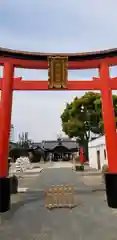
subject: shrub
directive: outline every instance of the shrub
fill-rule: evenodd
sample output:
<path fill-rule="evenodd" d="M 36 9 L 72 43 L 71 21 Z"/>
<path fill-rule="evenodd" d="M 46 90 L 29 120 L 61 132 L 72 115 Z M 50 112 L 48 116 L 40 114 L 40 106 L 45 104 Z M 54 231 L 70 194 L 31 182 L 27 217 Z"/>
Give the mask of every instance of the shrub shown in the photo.
<path fill-rule="evenodd" d="M 109 168 L 108 170 L 108 165 L 106 164 L 105 163 L 102 167 L 102 172 L 103 174 L 107 172 L 108 172 Z"/>

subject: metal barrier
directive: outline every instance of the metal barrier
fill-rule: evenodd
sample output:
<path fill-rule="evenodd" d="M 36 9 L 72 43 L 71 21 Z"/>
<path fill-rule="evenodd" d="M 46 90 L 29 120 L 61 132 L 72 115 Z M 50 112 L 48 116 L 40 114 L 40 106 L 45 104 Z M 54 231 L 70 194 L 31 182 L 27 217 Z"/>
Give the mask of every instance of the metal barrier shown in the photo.
<path fill-rule="evenodd" d="M 75 207 L 75 200 L 74 195 L 75 197 L 75 190 L 74 186 L 70 186 L 66 185 L 66 186 L 61 185 L 59 186 L 52 186 L 46 190 L 45 195 L 45 207 L 50 209 L 54 208 L 58 208 L 65 207 L 71 208 Z"/>

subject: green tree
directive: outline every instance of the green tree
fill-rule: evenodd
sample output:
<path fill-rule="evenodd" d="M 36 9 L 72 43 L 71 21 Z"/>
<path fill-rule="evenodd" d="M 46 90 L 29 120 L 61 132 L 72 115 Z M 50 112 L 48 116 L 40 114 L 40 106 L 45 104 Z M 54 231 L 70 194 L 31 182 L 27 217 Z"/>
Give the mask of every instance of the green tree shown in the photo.
<path fill-rule="evenodd" d="M 101 111 L 102 106 L 101 101 L 101 97 L 100 93 L 88 92 L 83 96 L 79 98 L 77 97 L 69 104 L 67 103 L 65 108 L 61 116 L 62 125 L 62 129 L 70 138 L 75 137 L 79 139 L 80 143 L 80 144 L 84 146 L 86 150 L 86 156 L 88 160 L 88 143 L 90 136 L 90 132 L 96 133 L 102 135 L 104 132 L 104 127 L 102 115 L 102 109 Z M 113 94 L 113 101 L 115 113 L 115 118 L 117 123 L 117 96 Z"/>
<path fill-rule="evenodd" d="M 32 140 L 28 138 L 28 132 L 22 132 L 22 134 L 19 134 L 19 138 L 18 145 L 23 148 L 29 148 L 29 147 L 32 142 Z"/>

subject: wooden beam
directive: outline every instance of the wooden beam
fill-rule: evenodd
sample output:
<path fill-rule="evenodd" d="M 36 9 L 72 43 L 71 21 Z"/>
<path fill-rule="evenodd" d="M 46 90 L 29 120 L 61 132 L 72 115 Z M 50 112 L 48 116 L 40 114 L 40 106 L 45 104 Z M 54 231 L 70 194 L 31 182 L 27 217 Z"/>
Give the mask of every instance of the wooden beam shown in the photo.
<path fill-rule="evenodd" d="M 19 68 L 36 69 L 48 69 L 48 61 L 38 60 L 27 60 L 11 58 L 4 57 L 0 57 L 0 65 L 2 65 L 6 62 L 10 62 L 15 67 Z M 74 70 L 81 69 L 90 69 L 99 68 L 101 64 L 103 61 L 103 59 L 97 59 L 93 60 L 84 60 L 72 61 L 68 61 L 68 69 Z M 106 63 L 110 66 L 113 66 L 117 65 L 117 57 L 108 57 L 105 59 Z"/>
<path fill-rule="evenodd" d="M 73 81 L 75 80 L 69 80 L 67 83 L 67 88 L 61 89 L 63 88 L 57 89 L 49 89 L 48 86 L 48 81 L 40 80 L 22 80 L 22 78 L 20 77 L 18 78 L 14 78 L 13 85 L 13 90 L 17 90 L 26 91 L 31 90 L 35 91 L 42 90 L 74 90 L 99 90 L 100 88 L 100 83 L 99 81 L 94 79 L 95 80 L 79 80 Z M 0 89 L 2 89 L 2 83 L 3 79 L 1 77 L 0 82 Z"/>
<path fill-rule="evenodd" d="M 34 90 L 32 91 L 45 90 L 64 90 L 81 90 L 79 91 L 86 90 L 100 90 L 102 85 L 100 79 L 101 78 L 93 78 L 93 80 L 68 80 L 67 84 L 67 88 L 65 89 L 49 89 L 48 86 L 48 81 L 44 80 L 24 80 L 20 77 L 16 77 L 18 78 L 14 78 L 13 85 L 13 90 L 23 91 Z M 117 77 L 113 77 L 115 78 L 110 78 L 110 86 L 112 90 L 117 90 Z M 0 91 L 2 88 L 2 82 L 3 78 L 0 78 Z"/>

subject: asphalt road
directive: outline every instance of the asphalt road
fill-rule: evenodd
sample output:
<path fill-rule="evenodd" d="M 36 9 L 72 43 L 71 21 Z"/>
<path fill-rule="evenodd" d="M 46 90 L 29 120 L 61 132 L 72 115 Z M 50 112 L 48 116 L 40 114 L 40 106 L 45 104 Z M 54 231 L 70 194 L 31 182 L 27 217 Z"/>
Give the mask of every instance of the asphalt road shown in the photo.
<path fill-rule="evenodd" d="M 117 212 L 114 210 L 108 208 L 104 198 L 105 193 L 102 191 L 92 192 L 91 187 L 84 184 L 82 180 L 83 176 L 77 174 L 72 171 L 71 168 L 55 168 L 44 169 L 44 170 L 33 182 L 29 188 L 27 193 L 24 194 L 24 199 L 15 205 L 11 213 L 7 219 L 0 227 L 0 239 L 7 240 L 31 240 L 35 239 L 44 240 L 73 240 L 98 240 L 96 239 L 105 240 L 117 240 Z M 71 210 L 67 209 L 56 209 L 49 211 L 45 208 L 44 193 L 45 189 L 54 184 L 54 185 L 65 184 L 74 184 L 76 188 L 76 199 L 78 206 Z"/>

